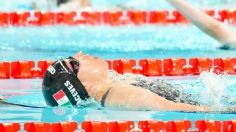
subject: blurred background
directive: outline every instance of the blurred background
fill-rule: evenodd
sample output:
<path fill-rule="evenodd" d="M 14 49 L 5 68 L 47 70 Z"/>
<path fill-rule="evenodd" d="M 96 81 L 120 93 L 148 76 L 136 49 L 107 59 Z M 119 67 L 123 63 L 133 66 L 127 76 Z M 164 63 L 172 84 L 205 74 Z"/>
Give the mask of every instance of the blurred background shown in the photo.
<path fill-rule="evenodd" d="M 120 0 L 90 0 L 91 6 L 95 9 L 102 9 L 106 7 L 117 5 L 121 5 L 131 7 L 138 9 L 150 10 L 157 9 L 167 9 L 173 8 L 164 0 L 128 0 L 124 1 Z M 37 5 L 39 9 L 44 10 L 52 9 L 52 10 L 56 8 L 56 0 L 18 0 L 20 1 L 12 0 L 0 0 L 0 10 L 4 11 L 15 10 L 19 11 L 20 10 L 34 10 L 35 5 Z M 194 4 L 199 5 L 202 7 L 215 8 L 213 9 L 224 8 L 235 8 L 236 3 L 235 0 L 187 0 L 190 2 Z"/>
<path fill-rule="evenodd" d="M 188 58 L 193 57 L 230 57 L 235 56 L 236 52 L 232 50 L 227 51 L 218 49 L 220 44 L 215 40 L 210 37 L 191 24 L 175 26 L 175 24 L 165 25 L 150 25 L 146 24 L 138 25 L 129 24 L 122 26 L 92 25 L 82 25 L 73 26 L 63 25 L 35 26 L 0 26 L 0 59 L 9 61 L 16 60 L 29 60 L 51 59 L 53 60 L 69 56 L 81 50 L 87 53 L 98 56 L 105 59 L 130 58 L 138 59 L 143 58 L 157 58 L 180 57 Z M 111 0 L 89 0 L 91 7 L 82 9 L 82 10 L 123 10 L 143 10 L 147 11 L 152 10 L 163 10 L 170 11 L 175 10 L 166 0 L 129 0 L 125 1 Z M 56 0 L 22 0 L 18 1 L 12 0 L 0 0 L 0 12 L 21 12 L 28 11 L 32 14 L 36 11 L 62 11 L 63 9 L 59 9 Z M 197 6 L 203 9 L 216 11 L 223 9 L 235 9 L 236 3 L 232 0 L 187 0 L 192 4 Z M 235 25 L 228 25 L 234 29 L 235 29 Z M 30 17 L 29 19 L 34 19 Z"/>

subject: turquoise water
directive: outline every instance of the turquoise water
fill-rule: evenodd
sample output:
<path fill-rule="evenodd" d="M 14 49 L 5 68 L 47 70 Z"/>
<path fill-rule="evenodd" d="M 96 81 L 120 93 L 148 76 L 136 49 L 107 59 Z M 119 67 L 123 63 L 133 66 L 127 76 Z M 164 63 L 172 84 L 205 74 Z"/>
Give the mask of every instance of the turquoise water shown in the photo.
<path fill-rule="evenodd" d="M 181 120 L 185 119 L 194 121 L 197 120 L 207 119 L 220 120 L 228 120 L 236 118 L 236 114 L 232 113 L 227 114 L 213 113 L 199 113 L 177 112 L 153 111 L 144 111 L 110 110 L 102 108 L 99 104 L 93 103 L 90 107 L 84 108 L 52 108 L 48 107 L 44 108 L 35 108 L 16 106 L 0 105 L 0 109 L 1 113 L 0 122 L 19 122 L 40 121 L 47 122 L 70 121 L 74 121 L 81 122 L 85 120 L 102 121 L 127 120 L 139 121 L 140 120 L 161 120 L 165 121 L 174 120 Z M 45 107 L 46 106 L 41 93 L 41 79 L 18 79 L 14 80 L 0 80 L 0 96 L 4 96 L 7 102 L 22 104 L 33 106 Z M 176 84 L 181 85 L 188 91 L 192 93 L 199 93 L 200 90 L 203 93 L 207 93 L 207 89 L 203 81 L 215 81 L 216 85 L 220 85 L 214 88 L 216 89 L 211 91 L 212 94 L 201 94 L 200 98 L 202 98 L 206 104 L 214 102 L 213 104 L 218 104 L 218 97 L 221 96 L 220 91 L 224 86 L 226 91 L 231 92 L 224 95 L 230 95 L 228 100 L 232 99 L 236 103 L 234 96 L 236 95 L 235 84 L 236 80 L 235 76 L 228 76 L 221 79 L 215 76 L 213 78 L 209 75 L 207 75 L 207 80 L 203 75 L 199 77 L 178 77 L 164 78 L 172 83 Z M 224 107 L 223 105 L 219 107 Z"/>
<path fill-rule="evenodd" d="M 235 57 L 236 50 L 218 50 L 219 44 L 214 40 L 193 26 L 176 26 L 172 25 L 168 26 L 155 26 L 146 25 L 142 26 L 129 26 L 117 27 L 97 26 L 93 27 L 87 26 L 65 27 L 66 26 L 38 27 L 14 27 L 0 28 L 0 61 L 29 60 L 37 61 L 47 59 L 53 60 L 70 56 L 81 50 L 86 53 L 106 59 L 114 59 L 127 58 L 132 59 L 153 58 L 157 58 L 161 59 L 170 57 L 174 58 L 179 57 L 189 58 L 194 57 L 208 57 L 212 58 L 223 57 Z M 202 119 L 227 120 L 236 118 L 236 114 L 200 113 L 172 112 L 144 111 L 128 111 L 108 110 L 102 109 L 96 104 L 85 109 L 71 108 L 31 108 L 1 105 L 0 108 L 0 122 L 15 122 L 38 121 L 52 122 L 61 121 L 68 121 L 75 120 L 79 122 L 86 120 L 98 120 L 102 121 L 119 120 L 132 120 L 136 121 L 149 119 L 162 120 L 171 120 L 188 119 L 192 121 Z M 225 76 L 221 77 L 207 73 L 201 76 L 191 77 L 180 77 L 162 78 L 174 83 L 184 86 L 188 92 L 194 93 L 205 92 L 201 97 L 206 104 L 213 103 L 224 107 L 226 106 L 218 101 L 222 101 L 220 97 L 227 95 L 232 102 L 236 102 L 233 97 L 236 95 L 235 89 L 236 85 L 236 76 Z M 41 93 L 41 79 L 14 79 L 9 80 L 0 80 L 0 96 L 6 97 L 9 102 L 13 102 L 35 106 L 45 106 Z M 206 6 L 214 8 L 220 8 L 233 6 L 230 0 L 226 1 L 220 0 L 212 2 L 206 2 L 205 0 L 201 2 Z M 12 5 L 5 2 L 6 6 L 1 6 L 1 10 L 30 10 L 30 7 L 23 4 L 18 4 Z M 164 8 L 173 9 L 165 2 L 159 2 L 151 3 L 141 8 L 148 9 L 155 9 Z M 211 85 L 212 81 L 215 85 L 213 88 Z M 2 5 L 3 0 L 0 0 L 0 5 Z M 220 93 L 225 90 L 224 95 Z M 235 26 L 231 28 L 235 31 Z M 94 4 L 98 1 L 93 0 Z M 109 5 L 108 1 L 104 3 Z"/>
<path fill-rule="evenodd" d="M 121 5 L 124 7 L 136 9 L 152 10 L 157 9 L 173 9 L 165 0 L 161 1 L 161 0 L 154 1 L 156 0 L 138 0 L 140 1 L 132 0 L 128 0 L 124 1 L 120 0 L 90 0 L 93 9 L 106 9 L 111 7 L 112 6 Z M 19 1 L 11 0 L 4 1 L 6 0 L 0 0 L 0 5 L 2 5 L 0 8 L 0 10 L 8 11 L 17 10 L 24 10 L 22 11 L 29 10 L 33 10 L 32 3 L 35 2 L 37 3 L 39 9 L 43 10 L 47 9 L 48 5 L 47 6 L 46 0 L 39 0 L 41 1 L 33 0 L 23 0 Z M 207 0 L 196 0 L 198 1 L 192 0 L 188 0 L 189 2 L 202 8 L 220 9 L 223 8 L 235 8 L 235 1 L 233 0 L 213 0 L 215 1 Z M 51 6 L 52 9 L 55 9 L 55 6 Z"/>
<path fill-rule="evenodd" d="M 62 26 L 44 27 L 15 27 L 1 28 L 0 33 L 0 60 L 12 61 L 15 60 L 33 60 L 35 61 L 47 59 L 54 60 L 72 55 L 81 50 L 85 53 L 91 54 L 106 59 L 113 59 L 128 58 L 132 59 L 153 58 L 158 58 L 160 59 L 172 57 L 172 58 L 179 57 L 189 58 L 194 57 L 208 57 L 212 58 L 221 57 L 235 57 L 236 50 L 220 50 L 216 47 L 220 46 L 216 41 L 204 34 L 194 26 L 146 26 L 103 27 L 99 26 L 92 27 L 88 26 L 66 27 Z M 86 120 L 103 120 L 107 121 L 114 120 L 135 120 L 135 121 L 148 119 L 163 120 L 172 120 L 187 119 L 192 120 L 205 119 L 226 120 L 236 118 L 235 114 L 199 113 L 173 112 L 143 111 L 131 111 L 101 110 L 98 104 L 84 109 L 72 108 L 28 108 L 22 107 L 1 105 L 0 108 L 1 113 L 0 122 L 11 122 L 42 121 L 49 122 L 75 120 L 79 122 Z M 219 104 L 223 108 L 228 105 L 222 105 L 222 99 L 224 95 L 219 95 L 222 91 L 229 91 L 225 94 L 232 102 L 236 102 L 234 98 L 236 94 L 236 76 L 226 76 L 221 78 L 208 72 L 207 75 L 192 77 L 183 77 L 161 78 L 181 85 L 191 93 L 198 93 L 202 90 L 201 98 L 205 104 Z M 3 96 L 11 102 L 35 106 L 46 106 L 41 94 L 41 79 L 13 79 L 9 80 L 0 80 L 0 96 Z M 204 91 L 208 94 L 203 95 Z M 214 86 L 210 85 L 214 82 Z"/>
<path fill-rule="evenodd" d="M 65 27 L 63 26 L 41 27 L 18 27 L 0 28 L 0 40 L 1 44 L 0 48 L 1 52 L 0 56 L 0 60 L 24 60 L 22 59 L 31 60 L 50 59 L 54 60 L 62 57 L 66 57 L 74 54 L 81 50 L 82 50 L 86 53 L 98 56 L 104 59 L 131 58 L 139 59 L 142 58 L 157 58 L 182 57 L 186 58 L 195 57 L 209 57 L 213 58 L 220 57 L 234 57 L 236 54 L 236 50 L 220 50 L 217 48 L 220 44 L 210 37 L 201 32 L 200 30 L 193 26 L 150 26 L 146 25 L 144 26 L 127 26 L 119 27 L 97 26 L 93 27 L 87 26 Z M 231 28 L 235 31 L 235 26 Z"/>

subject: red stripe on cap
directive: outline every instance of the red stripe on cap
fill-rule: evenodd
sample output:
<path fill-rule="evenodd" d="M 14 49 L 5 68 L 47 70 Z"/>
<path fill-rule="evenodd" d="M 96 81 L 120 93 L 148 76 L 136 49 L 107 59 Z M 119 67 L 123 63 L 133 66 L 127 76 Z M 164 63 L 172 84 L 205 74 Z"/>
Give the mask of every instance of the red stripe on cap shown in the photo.
<path fill-rule="evenodd" d="M 58 100 L 65 96 L 65 92 L 64 94 L 63 90 L 61 90 L 59 91 L 52 96 L 57 100 Z"/>

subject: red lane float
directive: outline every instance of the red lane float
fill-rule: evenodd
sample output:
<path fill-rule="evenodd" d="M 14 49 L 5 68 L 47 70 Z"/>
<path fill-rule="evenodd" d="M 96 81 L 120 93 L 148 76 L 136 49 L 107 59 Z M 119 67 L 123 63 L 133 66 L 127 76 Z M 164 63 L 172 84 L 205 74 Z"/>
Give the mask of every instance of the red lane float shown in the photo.
<path fill-rule="evenodd" d="M 168 132 L 187 132 L 189 128 L 190 129 L 192 126 L 191 121 L 189 120 L 185 120 L 183 121 L 170 121 L 165 123 L 165 130 Z"/>
<path fill-rule="evenodd" d="M 189 63 L 192 67 L 192 73 L 195 75 L 197 75 L 204 71 L 208 71 L 209 72 L 212 67 L 212 60 L 209 58 L 190 58 L 189 61 Z"/>
<path fill-rule="evenodd" d="M 223 124 L 222 128 L 223 126 L 223 131 L 226 132 L 235 132 L 236 130 L 236 121 L 232 120 L 233 121 L 223 121 L 223 122 L 222 126 Z"/>
<path fill-rule="evenodd" d="M 77 124 L 79 123 L 73 121 L 71 122 L 57 122 L 53 123 L 41 122 L 25 122 L 22 127 L 25 131 L 30 132 L 72 132 L 76 131 L 95 132 L 127 132 L 131 131 L 154 132 L 161 132 L 159 131 L 168 132 L 207 132 L 205 131 L 212 132 L 232 132 L 236 131 L 236 121 L 232 120 L 219 121 L 211 120 L 197 120 L 194 122 L 188 120 L 166 121 L 156 120 L 146 120 L 142 121 L 137 121 L 137 124 L 133 121 L 113 121 L 109 122 L 101 121 L 82 121 L 81 124 Z M 21 123 L 0 123 L 0 131 L 3 132 L 16 132 L 21 131 Z M 192 123 L 195 123 L 195 129 L 192 125 Z M 137 130 L 138 127 L 141 130 Z"/>
<path fill-rule="evenodd" d="M 192 127 L 191 122 L 190 120 L 176 121 L 170 121 L 166 122 L 162 121 L 156 121 L 153 120 L 149 121 L 139 121 L 138 124 L 138 128 L 139 128 L 144 132 L 151 132 L 149 131 L 158 132 L 162 131 L 171 132 L 186 132 Z"/>
<path fill-rule="evenodd" d="M 12 78 L 16 79 L 21 78 L 42 78 L 47 69 L 50 64 L 52 64 L 53 61 L 46 60 L 48 61 L 39 61 L 37 66 L 39 67 L 37 68 L 35 68 L 35 62 L 33 61 L 15 61 L 11 62 L 11 74 L 10 74 Z M 1 69 L 1 62 L 0 64 L 0 71 Z M 7 65 L 7 63 L 4 64 L 6 65 L 5 68 Z M 0 73 L 2 73 L 1 70 Z M 5 74 L 7 74 L 6 72 Z"/>
<path fill-rule="evenodd" d="M 77 130 L 78 129 L 78 125 L 77 122 L 63 122 L 59 123 L 52 123 L 51 126 L 51 131 L 54 132 L 73 132 Z"/>
<path fill-rule="evenodd" d="M 36 77 L 43 77 L 49 65 L 50 65 L 54 62 L 50 60 L 44 60 L 42 61 L 38 61 L 38 68 L 40 69 L 38 73 L 39 76 Z"/>
<path fill-rule="evenodd" d="M 123 19 L 121 17 L 123 16 L 123 12 L 119 11 L 115 12 L 110 12 L 106 11 L 102 13 L 103 17 L 102 16 L 103 20 L 103 23 L 106 25 L 117 26 L 123 24 L 120 20 Z"/>
<path fill-rule="evenodd" d="M 131 23 L 131 24 L 138 25 L 145 24 L 147 21 L 147 12 L 145 11 L 127 11 L 127 15 Z"/>
<path fill-rule="evenodd" d="M 220 21 L 229 23 L 236 24 L 236 11 L 234 10 L 230 10 L 222 9 L 224 10 L 219 10 L 218 15 L 219 13 L 220 18 L 219 19 Z"/>
<path fill-rule="evenodd" d="M 217 74 L 222 74 L 236 75 L 236 58 L 217 58 L 213 59 L 209 58 L 192 58 L 188 59 L 182 58 L 169 58 L 167 59 L 145 59 L 137 60 L 131 59 L 109 60 L 104 60 L 108 63 L 108 67 L 110 70 L 114 70 L 121 74 L 127 73 L 140 74 L 147 76 L 179 76 L 194 75 L 198 75 L 202 72 L 206 71 L 207 72 L 211 71 Z M 54 62 L 50 60 L 42 60 L 37 62 L 31 61 L 21 61 L 5 62 L 7 61 L 0 62 L 0 79 L 7 79 L 11 78 L 15 79 L 22 78 L 42 78 L 44 75 L 49 65 Z"/>
<path fill-rule="evenodd" d="M 126 11 L 88 11 L 74 12 L 76 11 L 68 12 L 58 12 L 46 11 L 24 12 L 0 12 L 0 26 L 28 26 L 26 25 L 40 26 L 58 25 L 59 24 L 72 26 L 75 25 L 109 25 L 114 26 L 134 24 L 132 25 L 155 24 L 159 24 L 163 25 L 172 24 L 185 24 L 189 23 L 187 19 L 178 11 L 174 10 L 173 11 L 165 10 L 154 10 L 150 11 L 138 10 L 128 10 Z M 226 9 L 216 10 L 209 9 L 204 11 L 210 16 L 218 20 L 223 22 L 232 24 L 236 24 L 236 10 L 230 10 Z"/>
<path fill-rule="evenodd" d="M 236 73 L 235 69 L 236 63 L 236 58 L 217 58 L 215 59 L 214 60 L 214 65 L 216 69 L 217 70 L 219 70 L 216 72 L 222 72 L 220 73 L 225 72 L 228 74 L 234 74 Z"/>
<path fill-rule="evenodd" d="M 87 132 L 94 132 L 99 130 L 99 132 L 108 132 L 106 131 L 113 132 L 124 132 L 129 131 L 134 128 L 134 121 L 122 121 L 106 122 L 90 121 L 83 121 L 81 124 L 81 129 L 85 130 Z"/>
<path fill-rule="evenodd" d="M 133 68 L 136 64 L 136 61 L 134 60 L 127 60 L 123 59 L 121 60 L 114 60 L 113 63 L 113 70 L 114 70 L 121 74 L 128 73 L 133 73 Z"/>
<path fill-rule="evenodd" d="M 109 122 L 108 124 L 108 128 L 107 128 L 109 132 L 125 132 L 129 131 L 134 128 L 135 124 L 134 121 L 115 121 L 113 122 Z"/>
<path fill-rule="evenodd" d="M 8 26 L 9 23 L 8 22 L 9 17 L 8 19 L 8 13 L 4 12 L 0 12 L 0 26 Z"/>
<path fill-rule="evenodd" d="M 20 129 L 20 123 L 0 123 L 0 132 L 18 132 Z"/>
<path fill-rule="evenodd" d="M 164 75 L 171 76 L 178 76 L 186 74 L 184 72 L 183 66 L 184 67 L 186 64 L 186 59 L 180 58 L 178 59 L 164 59 L 163 62 L 163 71 Z"/>
<path fill-rule="evenodd" d="M 28 21 L 27 21 L 30 16 L 30 13 L 28 12 L 18 13 L 14 12 L 10 12 L 8 15 L 8 23 L 13 26 L 26 26 L 28 23 Z"/>
<path fill-rule="evenodd" d="M 81 17 L 84 19 L 81 20 L 81 24 L 96 25 L 100 25 L 102 22 L 102 16 L 100 12 L 87 12 L 83 11 L 82 13 L 81 11 Z"/>
<path fill-rule="evenodd" d="M 16 79 L 19 78 L 32 78 L 31 70 L 35 65 L 34 61 L 13 61 L 15 62 L 11 62 L 11 77 Z"/>
<path fill-rule="evenodd" d="M 36 122 L 28 122 L 24 123 L 24 130 L 28 132 L 73 132 L 77 130 L 78 129 L 78 125 L 77 122 L 62 122 L 52 123 Z"/>
<path fill-rule="evenodd" d="M 141 59 L 143 60 L 139 60 L 139 66 L 143 67 L 142 68 L 140 72 L 140 74 L 142 74 L 146 76 L 161 76 L 162 74 L 162 62 L 161 60 L 153 59 Z"/>
<path fill-rule="evenodd" d="M 166 130 L 165 129 L 165 125 L 164 121 L 157 121 L 152 120 L 148 121 L 139 121 L 138 124 L 138 128 L 139 128 L 144 132 L 148 132 L 153 131 L 157 132 Z"/>
<path fill-rule="evenodd" d="M 106 132 L 107 128 L 107 123 L 105 122 L 91 121 L 83 121 L 81 125 L 81 129 L 85 130 L 87 132 L 92 132 L 98 130 L 100 131 L 98 132 Z"/>
<path fill-rule="evenodd" d="M 50 123 L 38 122 L 26 122 L 28 123 L 24 123 L 24 130 L 28 132 L 49 132 L 51 129 L 51 124 Z"/>
<path fill-rule="evenodd" d="M 0 79 L 9 79 L 10 77 L 10 63 L 8 62 L 0 62 Z"/>
<path fill-rule="evenodd" d="M 147 23 L 150 24 L 159 24 L 166 25 L 169 21 L 168 17 L 169 15 L 169 11 L 163 11 L 159 10 L 161 11 L 150 11 L 148 15 Z"/>
<path fill-rule="evenodd" d="M 209 131 L 210 132 L 210 131 L 213 132 L 221 132 L 221 128 L 222 126 L 221 121 L 209 121 L 205 120 L 207 121 L 203 120 L 199 120 L 195 122 L 195 128 L 196 128 L 201 132 Z"/>

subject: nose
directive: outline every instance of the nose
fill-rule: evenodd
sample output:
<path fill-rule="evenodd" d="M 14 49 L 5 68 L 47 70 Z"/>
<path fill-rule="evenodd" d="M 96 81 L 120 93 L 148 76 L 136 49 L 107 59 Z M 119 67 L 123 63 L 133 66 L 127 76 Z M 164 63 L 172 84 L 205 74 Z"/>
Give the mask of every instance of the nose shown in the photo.
<path fill-rule="evenodd" d="M 92 57 L 91 56 L 87 54 L 87 55 L 84 56 L 85 59 L 91 59 Z"/>
<path fill-rule="evenodd" d="M 100 58 L 96 56 L 92 58 L 96 59 L 94 60 L 100 60 Z"/>

